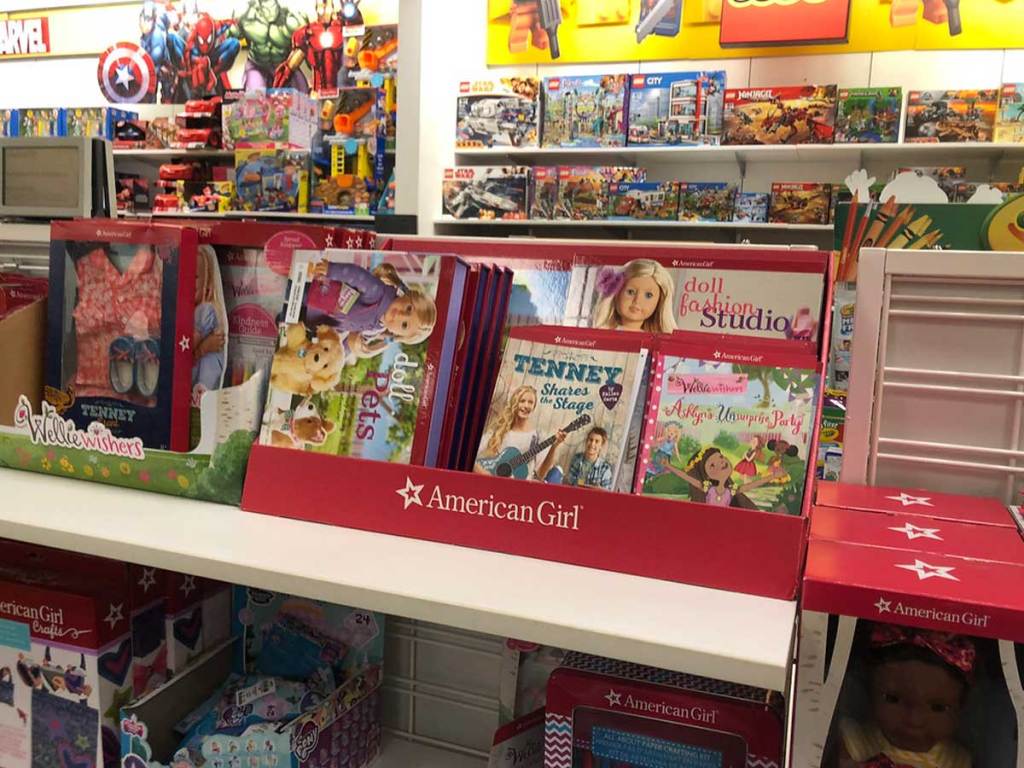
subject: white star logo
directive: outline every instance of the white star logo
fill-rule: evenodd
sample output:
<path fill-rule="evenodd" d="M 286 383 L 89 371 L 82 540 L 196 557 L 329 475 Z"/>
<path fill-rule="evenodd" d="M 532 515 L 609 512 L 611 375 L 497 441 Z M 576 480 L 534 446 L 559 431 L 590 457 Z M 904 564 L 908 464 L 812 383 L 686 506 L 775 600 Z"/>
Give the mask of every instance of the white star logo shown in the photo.
<path fill-rule="evenodd" d="M 899 533 L 905 534 L 909 540 L 913 540 L 923 538 L 941 541 L 943 540 L 939 534 L 941 529 L 933 528 L 927 528 L 916 526 L 908 522 L 904 526 L 890 527 L 889 530 Z"/>
<path fill-rule="evenodd" d="M 195 576 L 189 575 L 185 575 L 180 589 L 187 598 L 196 588 L 195 581 Z"/>
<path fill-rule="evenodd" d="M 714 359 L 719 359 L 722 357 L 722 353 L 720 351 L 716 350 L 713 354 Z"/>
<path fill-rule="evenodd" d="M 116 69 L 115 81 L 117 85 L 123 88 L 127 91 L 131 82 L 135 79 L 127 65 L 119 65 Z"/>
<path fill-rule="evenodd" d="M 905 492 L 901 492 L 898 496 L 886 496 L 887 499 L 899 502 L 904 507 L 918 505 L 929 507 L 933 506 L 930 501 L 930 497 L 918 497 L 910 495 Z"/>
<path fill-rule="evenodd" d="M 111 631 L 124 619 L 123 612 L 123 603 L 115 605 L 110 603 L 108 614 L 103 621 L 109 624 Z"/>
<path fill-rule="evenodd" d="M 621 706 L 621 694 L 617 692 L 610 688 L 609 691 L 604 697 L 608 702 L 609 706 Z"/>
<path fill-rule="evenodd" d="M 905 564 L 898 564 L 894 567 L 910 571 L 915 572 L 921 581 L 931 578 L 939 578 L 952 581 L 959 581 L 959 578 L 951 574 L 955 567 L 937 566 L 930 565 L 916 558 L 913 565 Z"/>
<path fill-rule="evenodd" d="M 891 613 L 891 601 L 886 600 L 880 597 L 878 601 L 874 605 L 880 614 L 883 613 Z"/>
<path fill-rule="evenodd" d="M 422 502 L 420 498 L 420 493 L 423 488 L 423 484 L 415 485 L 407 475 L 405 487 L 395 492 L 403 498 L 403 510 L 407 509 L 414 504 L 422 507 Z"/>
<path fill-rule="evenodd" d="M 351 237 L 346 240 L 346 247 L 350 249 L 356 248 L 359 243 L 358 239 Z"/>
<path fill-rule="evenodd" d="M 138 584 L 142 589 L 144 593 L 147 593 L 149 588 L 155 585 L 156 581 L 155 576 L 155 569 L 151 568 L 144 568 L 142 572 L 142 576 L 138 583 Z"/>
<path fill-rule="evenodd" d="M 334 240 L 333 233 L 328 233 L 325 237 L 325 247 L 331 248 L 334 244 Z"/>
<path fill-rule="evenodd" d="M 183 336 L 179 342 L 179 346 L 182 352 L 184 352 L 190 349 L 190 341 L 187 336 Z"/>

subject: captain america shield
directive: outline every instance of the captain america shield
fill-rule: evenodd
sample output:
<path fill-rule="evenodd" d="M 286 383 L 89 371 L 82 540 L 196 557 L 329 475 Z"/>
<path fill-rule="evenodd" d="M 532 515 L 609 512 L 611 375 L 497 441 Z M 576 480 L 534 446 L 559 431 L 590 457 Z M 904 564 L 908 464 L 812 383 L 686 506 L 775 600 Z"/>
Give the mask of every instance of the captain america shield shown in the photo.
<path fill-rule="evenodd" d="M 131 42 L 119 42 L 111 46 L 100 56 L 97 73 L 99 85 L 108 101 L 115 103 L 135 103 L 155 101 L 157 83 L 154 64 L 148 52 Z"/>

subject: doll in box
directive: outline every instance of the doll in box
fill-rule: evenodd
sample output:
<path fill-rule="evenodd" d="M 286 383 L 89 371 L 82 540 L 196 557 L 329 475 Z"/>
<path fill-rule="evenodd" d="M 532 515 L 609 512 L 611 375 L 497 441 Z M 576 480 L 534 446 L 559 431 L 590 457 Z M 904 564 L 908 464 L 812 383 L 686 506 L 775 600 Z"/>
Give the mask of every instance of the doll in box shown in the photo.
<path fill-rule="evenodd" d="M 591 324 L 595 328 L 663 333 L 670 333 L 676 329 L 673 304 L 674 284 L 670 273 L 658 262 L 648 259 L 634 259 L 620 269 L 608 268 L 602 269 L 597 278 L 599 292 L 601 297 L 594 307 Z"/>
<path fill-rule="evenodd" d="M 840 720 L 836 767 L 845 768 L 971 768 L 971 755 L 954 739 L 972 679 L 976 657 L 975 644 L 965 636 L 877 623 L 871 630 L 867 659 L 870 720 L 864 723 L 848 717 Z"/>

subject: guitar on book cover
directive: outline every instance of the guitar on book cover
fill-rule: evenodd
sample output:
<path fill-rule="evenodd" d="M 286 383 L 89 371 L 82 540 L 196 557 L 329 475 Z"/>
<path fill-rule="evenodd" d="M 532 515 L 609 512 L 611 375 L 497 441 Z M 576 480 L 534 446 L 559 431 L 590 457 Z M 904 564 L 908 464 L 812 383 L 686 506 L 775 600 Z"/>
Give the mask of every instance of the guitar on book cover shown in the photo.
<path fill-rule="evenodd" d="M 508 447 L 495 457 L 482 459 L 477 462 L 490 473 L 499 477 L 511 477 L 517 479 L 527 479 L 529 475 L 529 463 L 535 457 L 554 443 L 557 439 L 557 435 L 552 435 L 525 451 L 521 451 L 514 447 Z M 588 415 L 582 415 L 574 420 L 560 431 L 567 434 L 575 431 L 589 424 L 592 418 Z M 550 474 L 544 481 L 550 481 Z"/>

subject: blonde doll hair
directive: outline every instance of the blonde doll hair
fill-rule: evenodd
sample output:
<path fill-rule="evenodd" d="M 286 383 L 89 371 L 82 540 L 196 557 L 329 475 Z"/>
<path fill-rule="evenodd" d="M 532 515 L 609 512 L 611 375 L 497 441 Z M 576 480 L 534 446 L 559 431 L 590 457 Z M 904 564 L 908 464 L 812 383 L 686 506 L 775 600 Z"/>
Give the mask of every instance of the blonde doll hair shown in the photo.
<path fill-rule="evenodd" d="M 197 252 L 196 293 L 196 304 L 205 303 L 217 304 L 218 293 L 214 282 L 217 278 L 214 266 L 216 255 L 213 249 L 208 245 L 200 245 Z"/>
<path fill-rule="evenodd" d="M 515 422 L 517 409 L 522 398 L 526 393 L 532 393 L 536 401 L 537 395 L 535 388 L 529 385 L 522 385 L 512 392 L 494 423 L 490 438 L 486 446 L 486 455 L 491 457 L 499 455 L 503 441 Z"/>
<path fill-rule="evenodd" d="M 627 263 L 622 270 L 622 287 L 613 295 L 602 297 L 595 306 L 592 315 L 592 327 L 597 328 L 615 329 L 623 323 L 616 307 L 616 300 L 630 278 L 649 277 L 655 281 L 661 293 L 655 311 L 644 323 L 642 329 L 647 332 L 670 333 L 676 329 L 674 314 L 674 286 L 671 276 L 662 265 L 652 259 L 636 259 Z"/>
<path fill-rule="evenodd" d="M 433 331 L 437 317 L 437 309 L 433 298 L 416 288 L 408 288 L 402 280 L 394 266 L 389 263 L 381 263 L 371 273 L 383 282 L 397 288 L 400 296 L 406 297 L 411 301 L 417 324 L 407 332 L 406 336 L 396 337 L 400 342 L 411 345 L 420 343 L 428 338 Z"/>

